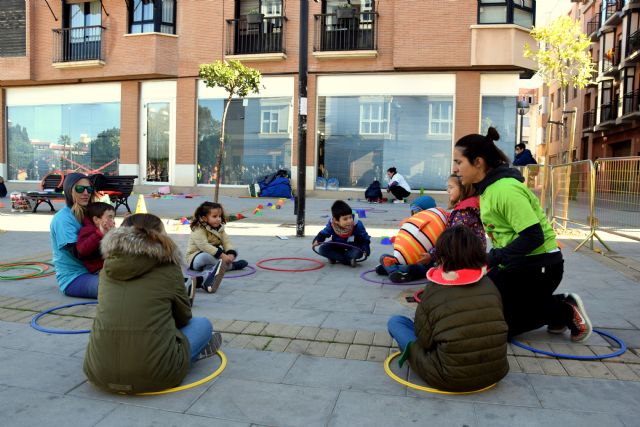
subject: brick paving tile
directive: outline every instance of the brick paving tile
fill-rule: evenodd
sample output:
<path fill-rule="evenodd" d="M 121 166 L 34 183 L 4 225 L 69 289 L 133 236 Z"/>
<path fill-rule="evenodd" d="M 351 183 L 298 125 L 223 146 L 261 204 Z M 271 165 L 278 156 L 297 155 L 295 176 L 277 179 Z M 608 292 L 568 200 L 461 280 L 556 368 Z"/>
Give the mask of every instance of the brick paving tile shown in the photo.
<path fill-rule="evenodd" d="M 371 346 L 369 349 L 366 360 L 371 361 L 380 362 L 384 362 L 388 356 L 388 347 Z"/>
<path fill-rule="evenodd" d="M 373 332 L 365 331 L 357 331 L 354 337 L 353 342 L 355 344 L 367 345 L 371 345 L 373 341 L 374 334 Z"/>
<path fill-rule="evenodd" d="M 16 300 L 12 302 L 11 303 L 8 307 L 13 308 L 25 308 L 23 307 L 32 303 L 32 300 L 26 299 L 20 299 L 16 298 Z"/>
<path fill-rule="evenodd" d="M 627 350 L 626 352 L 621 355 L 614 358 L 610 358 L 606 359 L 607 362 L 618 363 L 625 363 L 640 364 L 640 357 L 639 357 L 631 351 Z M 590 348 L 595 354 L 600 355 L 609 354 L 617 350 L 610 347 L 602 346 L 590 346 Z"/>
<path fill-rule="evenodd" d="M 29 311 L 13 310 L 12 314 L 4 318 L 3 320 L 11 322 L 20 322 L 25 319 L 30 319 L 36 314 L 33 312 Z"/>
<path fill-rule="evenodd" d="M 235 320 L 231 325 L 227 326 L 225 330 L 226 332 L 237 333 L 241 333 L 249 326 L 251 322 L 247 321 Z"/>
<path fill-rule="evenodd" d="M 317 341 L 323 341 L 332 342 L 338 331 L 337 329 L 327 328 L 321 328 L 317 335 L 315 339 Z"/>
<path fill-rule="evenodd" d="M 279 336 L 279 331 L 286 326 L 286 325 L 275 323 L 269 323 L 263 330 L 260 335 L 273 336 Z"/>
<path fill-rule="evenodd" d="M 390 335 L 386 332 L 375 332 L 374 335 L 372 343 L 375 346 L 386 347 L 390 347 L 392 346 L 393 340 Z"/>
<path fill-rule="evenodd" d="M 346 359 L 355 360 L 366 360 L 369 350 L 369 346 L 365 345 L 353 344 L 349 346 L 346 356 Z"/>
<path fill-rule="evenodd" d="M 304 354 L 304 353 L 310 345 L 311 341 L 294 339 L 289 344 L 284 351 L 288 353 Z"/>
<path fill-rule="evenodd" d="M 301 326 L 286 326 L 282 328 L 278 332 L 277 336 L 279 337 L 288 338 L 292 339 L 295 338 L 302 328 Z"/>
<path fill-rule="evenodd" d="M 244 348 L 251 342 L 254 337 L 250 335 L 236 335 L 236 336 L 233 340 L 229 342 L 229 346 L 235 348 Z"/>
<path fill-rule="evenodd" d="M 528 350 L 526 350 L 513 344 L 509 344 L 513 352 L 513 356 L 517 356 L 534 357 L 534 353 Z"/>
<path fill-rule="evenodd" d="M 325 357 L 330 357 L 335 358 L 344 359 L 348 351 L 349 345 L 340 343 L 331 343 L 328 348 L 326 354 L 325 352 Z"/>
<path fill-rule="evenodd" d="M 301 329 L 295 338 L 299 339 L 310 340 L 314 340 L 318 334 L 321 328 L 317 327 L 312 327 L 306 326 Z"/>
<path fill-rule="evenodd" d="M 534 348 L 545 351 L 552 352 L 551 345 L 550 347 L 549 343 L 534 341 L 528 341 L 530 342 L 526 342 L 526 344 Z M 534 357 L 541 358 L 551 358 L 551 356 L 549 356 L 542 354 L 530 352 L 530 355 L 533 355 Z"/>
<path fill-rule="evenodd" d="M 304 353 L 305 355 L 321 357 L 325 355 L 331 343 L 325 342 L 315 342 L 311 342 L 307 348 Z"/>
<path fill-rule="evenodd" d="M 595 354 L 590 350 L 588 346 L 579 344 L 552 343 L 551 347 L 554 353 L 566 354 L 584 356 L 592 356 Z"/>
<path fill-rule="evenodd" d="M 617 363 L 612 363 L 604 362 L 605 366 L 614 374 L 616 378 L 620 380 L 635 381 L 640 381 L 640 377 L 628 366 L 623 364 Z"/>
<path fill-rule="evenodd" d="M 593 378 L 604 379 L 615 379 L 614 375 L 602 362 L 593 360 L 595 361 L 587 361 L 583 362 L 584 368 L 591 374 Z"/>
<path fill-rule="evenodd" d="M 549 375 L 562 376 L 567 376 L 568 374 L 564 368 L 558 360 L 552 359 L 543 359 L 539 361 L 542 368 L 545 374 Z"/>
<path fill-rule="evenodd" d="M 219 332 L 231 332 L 226 329 L 234 322 L 233 320 L 221 319 L 213 319 L 212 322 L 214 329 L 215 330 Z"/>
<path fill-rule="evenodd" d="M 268 323 L 266 322 L 251 322 L 249 326 L 243 331 L 244 334 L 255 335 L 259 335 L 262 331 L 266 327 Z"/>
<path fill-rule="evenodd" d="M 269 343 L 272 339 L 271 337 L 261 336 L 253 336 L 253 339 L 244 347 L 247 349 L 262 350 L 266 349 L 265 348 Z"/>
<path fill-rule="evenodd" d="M 570 376 L 575 377 L 593 378 L 592 374 L 586 368 L 583 362 L 575 360 L 564 359 L 560 359 L 560 362 L 569 374 Z"/>
<path fill-rule="evenodd" d="M 544 374 L 544 370 L 542 368 L 540 364 L 540 360 L 534 357 L 530 357 L 516 356 L 516 358 L 524 373 L 528 373 L 537 374 Z"/>
<path fill-rule="evenodd" d="M 511 355 L 507 355 L 507 359 L 509 364 L 510 372 L 518 373 L 523 372 L 523 371 L 518 362 L 515 356 Z"/>
<path fill-rule="evenodd" d="M 237 335 L 238 334 L 226 333 L 228 332 L 225 332 L 221 333 L 224 346 L 225 345 L 229 345 L 229 344 Z"/>
<path fill-rule="evenodd" d="M 25 300 L 20 298 L 10 297 L 4 300 L 3 299 L 1 306 L 5 308 L 14 308 L 15 306 L 20 304 L 24 302 Z"/>
<path fill-rule="evenodd" d="M 640 365 L 636 364 L 629 364 L 631 365 L 627 365 L 636 375 L 640 376 Z"/>
<path fill-rule="evenodd" d="M 350 344 L 352 343 L 356 333 L 356 331 L 348 330 L 339 330 L 335 337 L 334 337 L 333 341 L 339 343 Z"/>
<path fill-rule="evenodd" d="M 291 340 L 286 338 L 273 338 L 270 342 L 264 350 L 278 352 L 283 352 L 289 344 Z"/>

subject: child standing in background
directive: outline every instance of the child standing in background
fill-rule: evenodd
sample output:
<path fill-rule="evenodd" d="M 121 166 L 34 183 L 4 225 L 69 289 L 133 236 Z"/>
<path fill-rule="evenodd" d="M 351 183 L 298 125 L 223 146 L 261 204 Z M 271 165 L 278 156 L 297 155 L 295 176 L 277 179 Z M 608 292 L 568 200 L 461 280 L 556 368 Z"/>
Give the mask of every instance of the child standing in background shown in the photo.
<path fill-rule="evenodd" d="M 83 220 L 83 224 L 79 232 L 76 248 L 81 261 L 87 269 L 89 273 L 95 273 L 102 269 L 104 261 L 100 249 L 100 244 L 105 234 L 115 226 L 115 210 L 113 206 L 107 203 L 99 202 L 94 202 L 87 205 L 87 214 Z"/>
<path fill-rule="evenodd" d="M 201 271 L 214 267 L 206 277 L 202 285 L 207 292 L 212 293 L 216 292 L 218 288 L 226 270 L 239 270 L 244 268 L 249 264 L 243 260 L 236 260 L 237 254 L 225 229 L 226 219 L 222 204 L 211 202 L 204 202 L 195 210 L 190 224 L 191 232 L 187 248 L 186 257 L 189 268 L 196 271 Z"/>
<path fill-rule="evenodd" d="M 329 259 L 330 264 L 338 262 L 355 267 L 358 258 L 364 254 L 368 256 L 370 253 L 370 237 L 366 231 L 364 224 L 353 215 L 351 207 L 344 201 L 338 200 L 331 206 L 332 217 L 323 230 L 321 230 L 315 238 L 312 244 L 313 247 L 320 246 L 318 250 L 321 255 Z M 321 245 L 327 238 L 331 238 L 331 242 L 342 243 L 352 247 L 340 245 Z"/>

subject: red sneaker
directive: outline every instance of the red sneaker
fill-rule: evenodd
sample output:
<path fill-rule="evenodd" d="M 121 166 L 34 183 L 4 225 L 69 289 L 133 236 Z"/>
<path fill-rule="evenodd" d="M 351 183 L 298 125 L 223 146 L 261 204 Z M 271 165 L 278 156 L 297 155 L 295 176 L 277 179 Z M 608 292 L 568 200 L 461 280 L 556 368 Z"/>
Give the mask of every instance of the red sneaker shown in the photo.
<path fill-rule="evenodd" d="M 581 298 L 576 293 L 570 293 L 566 299 L 565 302 L 571 306 L 573 310 L 573 318 L 572 325 L 570 325 L 571 333 L 571 338 L 573 342 L 584 342 L 590 337 L 593 328 L 584 308 Z"/>

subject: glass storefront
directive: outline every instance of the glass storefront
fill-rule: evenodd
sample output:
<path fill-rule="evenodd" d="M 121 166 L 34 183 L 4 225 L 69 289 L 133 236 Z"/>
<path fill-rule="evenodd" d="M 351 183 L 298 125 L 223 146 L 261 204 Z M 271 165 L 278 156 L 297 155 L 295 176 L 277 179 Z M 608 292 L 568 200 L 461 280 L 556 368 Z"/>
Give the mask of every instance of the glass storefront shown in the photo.
<path fill-rule="evenodd" d="M 280 169 L 291 170 L 292 127 L 291 116 L 291 97 L 275 97 L 273 98 L 253 98 L 232 100 L 227 115 L 225 129 L 225 145 L 222 166 L 222 184 L 230 184 L 234 185 L 254 183 L 261 178 Z M 221 123 L 225 99 L 198 99 L 197 184 L 215 184 L 216 179 L 214 169 L 217 162 L 221 128 Z"/>
<path fill-rule="evenodd" d="M 340 187 L 366 188 L 376 178 L 384 185 L 385 171 L 394 165 L 414 189 L 444 190 L 451 170 L 454 121 L 453 120 L 453 96 L 350 96 L 334 97 L 318 97 L 317 145 L 318 149 L 318 175 L 328 179 L 337 178 Z"/>
<path fill-rule="evenodd" d="M 482 96 L 482 102 L 481 133 L 486 134 L 488 128 L 492 126 L 497 129 L 500 135 L 500 139 L 496 144 L 509 158 L 513 162 L 516 139 L 516 133 L 517 97 L 513 96 Z"/>
<path fill-rule="evenodd" d="M 48 173 L 55 170 L 60 170 L 66 173 L 72 172 L 114 174 L 118 173 L 120 150 L 120 103 L 102 103 L 98 104 L 65 104 L 22 106 L 7 106 L 7 148 L 8 176 L 9 180 L 39 181 Z"/>

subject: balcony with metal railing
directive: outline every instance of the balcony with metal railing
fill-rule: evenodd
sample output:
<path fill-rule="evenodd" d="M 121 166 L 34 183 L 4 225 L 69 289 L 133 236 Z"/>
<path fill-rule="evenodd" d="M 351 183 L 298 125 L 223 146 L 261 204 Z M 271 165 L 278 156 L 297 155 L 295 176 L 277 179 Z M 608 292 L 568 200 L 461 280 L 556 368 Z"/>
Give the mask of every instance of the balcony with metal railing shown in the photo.
<path fill-rule="evenodd" d="M 354 57 L 377 57 L 378 29 L 378 12 L 366 12 L 347 14 L 341 13 L 322 14 L 314 15 L 314 56 L 321 57 L 349 56 Z"/>
<path fill-rule="evenodd" d="M 618 46 L 612 47 L 605 51 L 603 56 L 602 65 L 600 71 L 603 76 L 611 76 L 615 74 L 619 71 L 618 66 L 620 63 L 620 43 Z"/>
<path fill-rule="evenodd" d="M 53 53 L 52 58 L 53 66 L 57 68 L 85 67 L 98 66 L 104 65 L 103 46 L 103 33 L 105 27 L 97 25 L 98 26 L 75 27 L 69 28 L 53 29 Z"/>
<path fill-rule="evenodd" d="M 612 102 L 600 105 L 600 121 L 597 127 L 601 129 L 610 127 L 615 125 L 615 121 L 618 116 L 618 102 L 614 99 Z"/>
<path fill-rule="evenodd" d="M 601 26 L 601 13 L 597 12 L 587 23 L 586 28 L 586 33 L 590 38 L 593 42 L 597 39 L 597 35 L 599 30 Z"/>
<path fill-rule="evenodd" d="M 595 127 L 596 117 L 596 111 L 597 110 L 594 109 L 587 111 L 586 110 L 583 114 L 583 127 L 582 125 L 583 132 L 593 132 L 593 128 Z"/>
<path fill-rule="evenodd" d="M 225 53 L 227 57 L 233 57 L 237 56 L 241 59 L 262 60 L 277 60 L 286 58 L 285 39 L 286 17 L 282 16 L 271 16 L 267 17 L 260 15 L 255 16 L 241 16 L 240 18 L 227 20 L 227 44 Z"/>
<path fill-rule="evenodd" d="M 640 30 L 638 30 L 633 33 L 627 37 L 626 48 L 625 63 L 634 63 L 640 61 Z"/>
<path fill-rule="evenodd" d="M 628 121 L 636 119 L 640 116 L 640 90 L 637 90 L 624 94 L 623 99 L 623 109 L 621 117 L 622 121 Z"/>
<path fill-rule="evenodd" d="M 606 28 L 614 28 L 617 24 L 621 22 L 622 18 L 622 10 L 624 6 L 624 0 L 605 0 L 604 15 L 602 20 L 603 24 L 602 26 Z"/>

